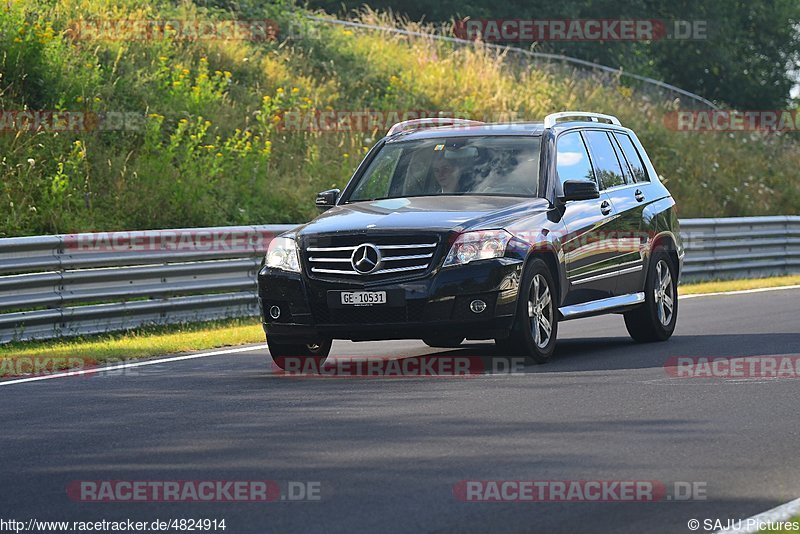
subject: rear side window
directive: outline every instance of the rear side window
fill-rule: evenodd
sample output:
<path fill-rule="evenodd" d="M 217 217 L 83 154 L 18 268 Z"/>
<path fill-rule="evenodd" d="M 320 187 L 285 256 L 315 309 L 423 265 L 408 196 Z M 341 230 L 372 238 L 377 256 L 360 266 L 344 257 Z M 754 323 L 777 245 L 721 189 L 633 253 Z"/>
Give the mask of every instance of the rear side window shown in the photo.
<path fill-rule="evenodd" d="M 578 132 L 572 132 L 559 136 L 557 143 L 557 172 L 559 179 L 562 184 L 568 180 L 578 180 L 595 181 L 587 151 L 581 136 Z"/>
<path fill-rule="evenodd" d="M 641 158 L 632 141 L 628 135 L 616 132 L 615 131 L 614 135 L 620 146 L 632 172 L 633 176 L 635 182 L 648 182 L 650 181 Z"/>
<path fill-rule="evenodd" d="M 601 189 L 604 189 L 627 184 L 619 161 L 610 139 L 607 133 L 602 131 L 587 131 L 584 132 L 592 157 L 592 162 L 595 172 L 599 179 L 601 185 Z"/>

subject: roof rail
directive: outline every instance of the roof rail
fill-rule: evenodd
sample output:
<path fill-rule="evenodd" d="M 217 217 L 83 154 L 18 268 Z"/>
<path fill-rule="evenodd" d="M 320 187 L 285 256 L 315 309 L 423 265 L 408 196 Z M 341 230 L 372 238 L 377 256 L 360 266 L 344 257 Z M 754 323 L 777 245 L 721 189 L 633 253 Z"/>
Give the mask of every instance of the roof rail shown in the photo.
<path fill-rule="evenodd" d="M 393 125 L 387 133 L 387 137 L 404 131 L 413 130 L 426 127 L 449 126 L 459 125 L 462 126 L 472 126 L 485 124 L 484 122 L 472 120 L 455 118 L 426 118 L 407 120 Z"/>
<path fill-rule="evenodd" d="M 544 120 L 544 127 L 547 129 L 551 128 L 557 123 L 558 119 L 567 118 L 589 119 L 590 122 L 598 122 L 600 119 L 614 125 L 621 126 L 619 119 L 614 116 L 599 113 L 576 111 L 566 111 L 547 115 Z"/>

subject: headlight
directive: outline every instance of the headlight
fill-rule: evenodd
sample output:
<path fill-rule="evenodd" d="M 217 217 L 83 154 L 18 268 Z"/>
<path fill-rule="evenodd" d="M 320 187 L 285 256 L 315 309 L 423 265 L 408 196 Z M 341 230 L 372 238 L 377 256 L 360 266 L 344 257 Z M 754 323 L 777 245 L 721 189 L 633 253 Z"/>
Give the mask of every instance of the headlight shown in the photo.
<path fill-rule="evenodd" d="M 276 237 L 271 240 L 268 249 L 266 257 L 266 266 L 269 267 L 291 272 L 301 272 L 299 261 L 297 246 L 294 239 L 282 237 Z"/>
<path fill-rule="evenodd" d="M 495 258 L 504 256 L 507 245 L 512 236 L 504 230 L 489 230 L 487 231 L 476 231 L 463 233 L 456 240 L 452 246 L 443 264 L 444 267 L 455 265 L 461 265 L 477 260 Z"/>

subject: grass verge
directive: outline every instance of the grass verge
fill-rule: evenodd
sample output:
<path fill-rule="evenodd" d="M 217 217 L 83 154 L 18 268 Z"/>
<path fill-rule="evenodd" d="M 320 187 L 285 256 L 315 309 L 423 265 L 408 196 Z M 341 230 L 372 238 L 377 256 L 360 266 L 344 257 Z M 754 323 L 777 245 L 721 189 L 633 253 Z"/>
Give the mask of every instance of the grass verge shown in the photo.
<path fill-rule="evenodd" d="M 756 279 L 747 279 L 724 281 L 717 281 L 683 285 L 679 286 L 679 295 L 686 295 L 712 293 L 767 288 L 796 285 L 800 285 L 800 275 L 790 275 Z"/>
<path fill-rule="evenodd" d="M 795 533 L 798 531 L 793 526 L 789 526 L 789 527 L 778 530 L 774 530 L 762 529 L 759 532 L 774 534 L 786 534 Z M 793 525 L 800 524 L 800 515 L 797 515 L 783 522 L 784 525 L 795 524 Z"/>
<path fill-rule="evenodd" d="M 58 340 L 13 343 L 0 346 L 0 377 L 6 378 L 31 373 L 32 362 L 38 362 L 45 367 L 40 372 L 45 372 L 91 365 L 100 365 L 115 362 L 156 357 L 171 354 L 264 342 L 263 332 L 257 319 L 237 319 L 181 325 L 140 328 L 132 331 L 77 338 Z M 686 295 L 796 285 L 800 284 L 800 275 L 767 278 L 700 283 L 680 286 L 680 295 Z"/>
<path fill-rule="evenodd" d="M 142 359 L 171 354 L 263 342 L 265 337 L 257 319 L 238 319 L 191 324 L 141 328 L 132 331 L 70 339 L 13 343 L 0 346 L 0 377 L 8 378 L 28 374 L 43 374 L 54 371 L 99 365 L 129 360 Z"/>

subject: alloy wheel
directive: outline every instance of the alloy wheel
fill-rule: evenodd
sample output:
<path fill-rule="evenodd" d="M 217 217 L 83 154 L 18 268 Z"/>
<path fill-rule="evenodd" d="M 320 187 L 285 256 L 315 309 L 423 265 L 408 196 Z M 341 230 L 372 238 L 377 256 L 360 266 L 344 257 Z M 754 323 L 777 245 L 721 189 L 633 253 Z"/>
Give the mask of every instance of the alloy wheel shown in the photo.
<path fill-rule="evenodd" d="M 669 267 L 664 260 L 660 260 L 656 265 L 656 281 L 654 293 L 658 316 L 659 320 L 663 326 L 669 325 L 672 320 L 674 307 L 674 286 L 673 281 Z"/>
<path fill-rule="evenodd" d="M 550 289 L 545 278 L 540 274 L 536 274 L 533 280 L 530 295 L 528 302 L 528 314 L 533 337 L 534 341 L 538 348 L 543 349 L 549 344 L 552 335 L 553 315 L 553 304 Z"/>

